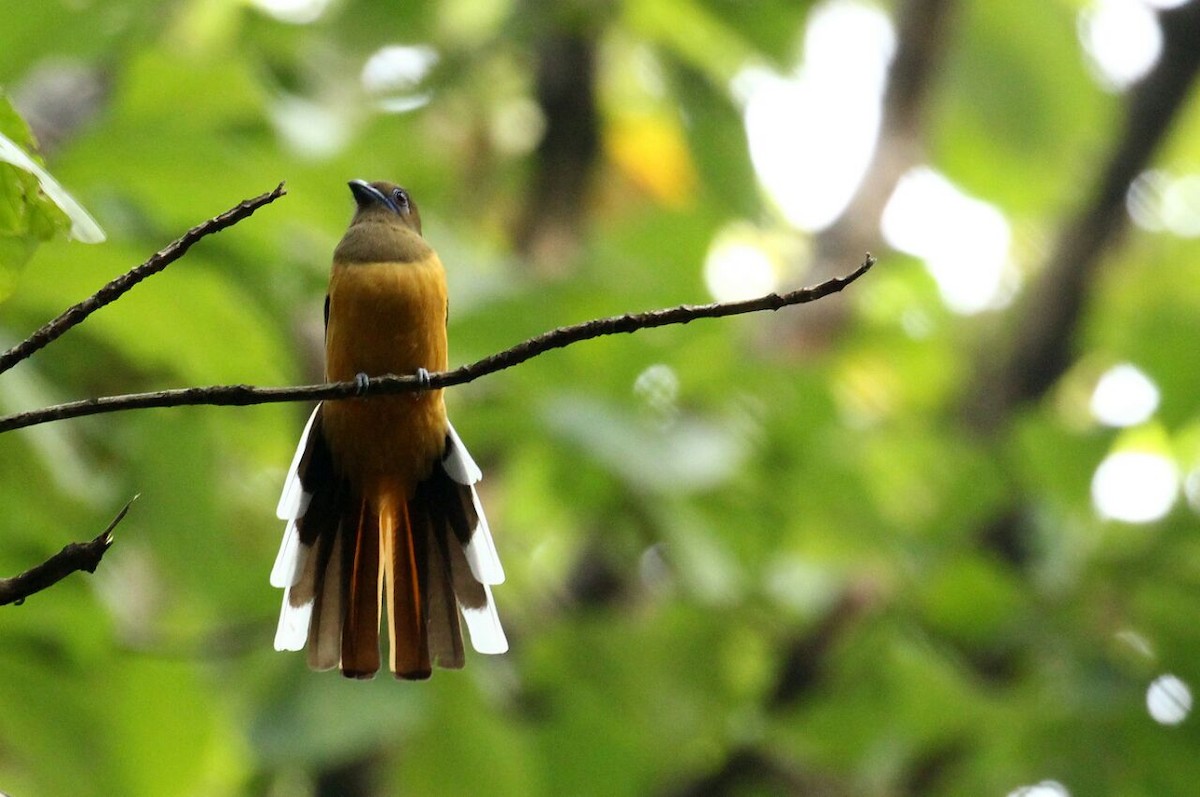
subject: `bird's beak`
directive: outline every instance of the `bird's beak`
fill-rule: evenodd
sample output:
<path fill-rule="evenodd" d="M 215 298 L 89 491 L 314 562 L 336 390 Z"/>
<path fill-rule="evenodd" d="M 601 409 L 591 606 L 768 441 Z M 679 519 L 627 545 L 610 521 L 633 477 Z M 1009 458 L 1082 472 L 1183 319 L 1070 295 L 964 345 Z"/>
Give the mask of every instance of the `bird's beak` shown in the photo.
<path fill-rule="evenodd" d="M 351 180 L 348 184 L 359 208 L 366 208 L 376 204 L 383 205 L 394 212 L 399 213 L 391 199 L 367 182 L 360 179 Z"/>

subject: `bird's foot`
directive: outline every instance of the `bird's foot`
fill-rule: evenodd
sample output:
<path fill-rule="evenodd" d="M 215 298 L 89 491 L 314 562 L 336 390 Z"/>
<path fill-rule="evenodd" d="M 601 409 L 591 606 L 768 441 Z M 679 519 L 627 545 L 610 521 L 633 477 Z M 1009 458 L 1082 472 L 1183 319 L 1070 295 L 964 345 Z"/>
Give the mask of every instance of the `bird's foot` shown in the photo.
<path fill-rule="evenodd" d="M 359 372 L 355 377 L 356 391 L 355 395 L 361 397 L 366 395 L 368 390 L 370 377 L 364 372 Z"/>
<path fill-rule="evenodd" d="M 429 388 L 431 379 L 429 371 L 423 367 L 419 367 L 414 374 L 417 383 L 418 389 L 411 394 L 413 401 L 419 401 L 426 397 L 426 392 Z"/>

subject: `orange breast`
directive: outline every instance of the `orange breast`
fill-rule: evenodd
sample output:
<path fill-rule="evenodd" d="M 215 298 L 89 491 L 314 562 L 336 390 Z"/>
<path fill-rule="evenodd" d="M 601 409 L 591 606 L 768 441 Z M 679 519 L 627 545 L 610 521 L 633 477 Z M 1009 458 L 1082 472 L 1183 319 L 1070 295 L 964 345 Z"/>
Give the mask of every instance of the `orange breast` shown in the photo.
<path fill-rule="evenodd" d="M 329 315 L 326 333 L 326 376 L 331 381 L 351 381 L 361 372 L 373 377 L 387 374 L 408 375 L 422 367 L 431 372 L 445 370 L 447 363 L 445 275 L 440 260 L 434 254 L 413 263 L 378 263 L 334 264 L 329 287 Z M 441 390 L 422 393 L 325 403 L 323 412 L 325 433 L 339 469 L 372 498 L 393 490 L 406 498 L 443 453 L 447 422 Z"/>

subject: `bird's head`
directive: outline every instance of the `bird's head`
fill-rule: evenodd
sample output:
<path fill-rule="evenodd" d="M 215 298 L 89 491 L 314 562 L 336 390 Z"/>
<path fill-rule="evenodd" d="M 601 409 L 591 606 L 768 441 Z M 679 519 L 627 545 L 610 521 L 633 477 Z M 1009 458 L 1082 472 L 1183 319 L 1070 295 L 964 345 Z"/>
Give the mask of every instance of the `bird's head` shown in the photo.
<path fill-rule="evenodd" d="M 419 212 L 415 203 L 405 189 L 392 183 L 381 181 L 369 182 L 359 179 L 349 181 L 349 187 L 355 199 L 357 206 L 353 224 L 366 220 L 401 224 L 420 234 L 421 224 Z"/>

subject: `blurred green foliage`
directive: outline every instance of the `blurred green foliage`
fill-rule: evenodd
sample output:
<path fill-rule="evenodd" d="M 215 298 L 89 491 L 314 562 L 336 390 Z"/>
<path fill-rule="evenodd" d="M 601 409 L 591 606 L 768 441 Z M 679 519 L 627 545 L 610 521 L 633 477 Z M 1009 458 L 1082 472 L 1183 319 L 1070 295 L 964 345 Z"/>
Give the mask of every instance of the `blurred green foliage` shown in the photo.
<path fill-rule="evenodd" d="M 1200 462 L 1200 288 L 1198 239 L 1135 230 L 1109 257 L 1078 335 L 1078 361 L 1051 395 L 988 438 L 963 424 L 960 405 L 1015 318 L 1010 308 L 968 317 L 950 314 L 920 263 L 895 253 L 834 303 L 850 315 L 830 346 L 809 352 L 781 341 L 809 308 L 674 327 L 576 345 L 447 393 L 456 425 L 485 469 L 484 498 L 510 579 L 495 593 L 514 648 L 423 684 L 345 682 L 270 649 L 278 595 L 266 582 L 281 529 L 271 511 L 307 407 L 185 408 L 97 416 L 4 435 L 0 442 L 0 574 L 17 573 L 72 540 L 92 536 L 131 494 L 142 493 L 100 569 L 0 611 L 0 790 L 14 795 L 597 794 L 1006 794 L 1024 785 L 1056 780 L 1075 794 L 1186 795 L 1200 778 L 1200 723 L 1159 726 L 1145 712 L 1146 685 L 1165 671 L 1200 689 L 1200 563 L 1195 483 Z M 608 3 L 341 0 L 307 25 L 282 21 L 243 0 L 0 3 L 0 89 L 42 110 L 58 85 L 81 117 L 42 143 L 46 168 L 101 221 L 110 242 L 90 247 L 66 239 L 67 221 L 25 172 L 0 164 L 0 332 L 11 343 L 201 221 L 286 179 L 290 195 L 215 238 L 0 379 L 3 413 L 81 397 L 196 384 L 318 382 L 321 306 L 329 255 L 350 214 L 347 178 L 396 179 L 410 187 L 451 277 L 451 360 L 465 363 L 561 323 L 708 299 L 701 269 L 711 241 L 730 222 L 747 222 L 806 246 L 757 187 L 731 79 L 748 62 L 788 71 L 798 62 L 810 3 L 679 0 Z M 1074 37 L 1076 2 L 966 3 L 928 115 L 930 163 L 1010 216 L 1020 270 L 1033 272 L 1112 136 L 1121 100 L 1090 81 Z M 596 39 L 600 151 L 578 238 L 553 268 L 531 268 L 513 242 L 538 164 L 537 50 L 548 34 L 566 31 Z M 1151 434 L 1191 478 L 1192 494 L 1159 522 L 1137 526 L 1099 519 L 1088 494 L 1096 465 L 1132 434 Z M 1124 360 L 1137 364 L 1162 390 L 1159 413 L 1133 433 L 1101 427 L 1086 412 L 1097 373 Z M 359 79 L 366 59 L 388 44 L 432 45 L 439 59 L 419 86 L 395 89 L 415 109 L 388 114 Z M 1193 103 L 1160 160 L 1180 174 L 1200 170 L 1200 112 Z M 1028 556 L 1019 567 L 979 542 L 990 523 L 1012 515 L 1027 533 Z M 0 99 L 0 131 L 33 155 L 40 150 L 20 118 Z"/>

